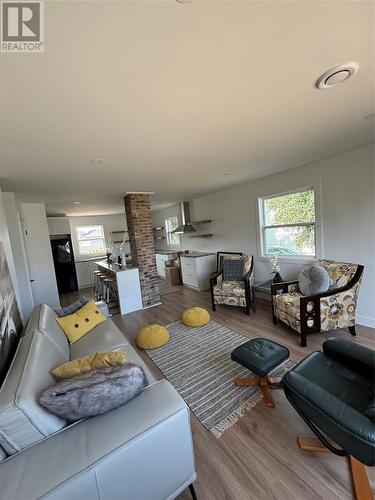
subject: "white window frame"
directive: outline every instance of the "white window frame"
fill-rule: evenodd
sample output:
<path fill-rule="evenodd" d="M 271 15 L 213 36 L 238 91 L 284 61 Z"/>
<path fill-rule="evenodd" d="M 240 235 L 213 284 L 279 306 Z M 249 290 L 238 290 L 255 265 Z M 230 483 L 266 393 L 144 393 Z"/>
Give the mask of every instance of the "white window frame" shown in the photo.
<path fill-rule="evenodd" d="M 101 256 L 105 255 L 106 251 L 106 243 L 104 227 L 102 224 L 88 224 L 90 225 L 85 225 L 77 226 L 76 229 L 76 235 L 78 247 L 79 255 L 81 257 L 94 256 Z M 82 241 L 97 240 L 102 238 L 103 242 L 103 245 L 104 251 L 99 253 L 81 252 L 81 247 L 80 242 Z M 90 228 L 100 228 L 103 236 L 102 237 L 82 238 L 79 237 L 79 231 L 83 229 L 87 229 Z"/>
<path fill-rule="evenodd" d="M 165 219 L 165 227 L 166 241 L 168 246 L 176 247 L 180 247 L 181 245 L 181 235 L 179 234 L 173 235 L 178 237 L 179 240 L 178 243 L 172 243 L 170 242 L 170 238 L 172 231 L 169 230 L 169 220 L 173 218 L 177 218 L 178 225 L 180 223 L 178 215 L 171 215 Z"/>
<path fill-rule="evenodd" d="M 306 186 L 287 191 L 273 193 L 258 197 L 257 203 L 258 213 L 258 255 L 259 260 L 270 261 L 271 254 L 265 254 L 265 231 L 267 228 L 280 227 L 297 227 L 313 225 L 315 230 L 315 236 L 314 240 L 315 246 L 315 250 L 314 255 L 282 255 L 278 254 L 278 259 L 280 262 L 299 263 L 309 263 L 316 259 L 321 252 L 320 249 L 320 237 L 321 233 L 320 228 L 320 197 L 315 185 L 306 187 Z M 310 190 L 314 191 L 315 218 L 315 222 L 311 223 L 300 223 L 277 225 L 265 225 L 264 201 L 271 198 L 274 198 Z"/>

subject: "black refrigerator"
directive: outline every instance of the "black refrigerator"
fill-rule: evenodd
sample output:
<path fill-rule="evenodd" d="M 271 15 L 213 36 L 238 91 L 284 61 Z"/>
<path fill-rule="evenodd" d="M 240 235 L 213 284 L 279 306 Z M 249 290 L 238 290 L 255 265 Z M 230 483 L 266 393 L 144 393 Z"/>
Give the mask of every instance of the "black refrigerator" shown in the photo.
<path fill-rule="evenodd" d="M 59 294 L 77 291 L 78 287 L 74 256 L 70 234 L 64 234 L 62 235 L 55 235 L 50 237 L 55 271 Z"/>

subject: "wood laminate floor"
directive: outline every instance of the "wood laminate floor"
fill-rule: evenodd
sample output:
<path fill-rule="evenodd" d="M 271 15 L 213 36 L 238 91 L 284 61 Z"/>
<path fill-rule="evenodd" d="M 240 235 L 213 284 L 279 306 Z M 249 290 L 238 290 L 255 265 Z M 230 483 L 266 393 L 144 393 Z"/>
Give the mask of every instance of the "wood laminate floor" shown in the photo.
<path fill-rule="evenodd" d="M 351 478 L 347 460 L 329 453 L 316 453 L 304 452 L 297 447 L 296 439 L 298 435 L 312 436 L 311 432 L 287 401 L 282 391 L 277 390 L 272 393 L 277 403 L 276 409 L 268 409 L 262 401 L 253 409 L 247 413 L 218 440 L 191 414 L 197 473 L 195 488 L 199 500 L 246 500 L 250 499 L 315 500 L 341 500 L 353 498 Z M 308 348 L 302 348 L 299 343 L 299 335 L 281 324 L 273 326 L 269 302 L 258 300 L 256 313 L 246 316 L 241 309 L 218 305 L 217 312 L 212 312 L 212 319 L 250 338 L 261 336 L 277 341 L 289 348 L 292 359 L 298 361 L 312 351 L 321 349 L 322 342 L 327 335 L 320 334 L 308 336 Z M 197 305 L 211 309 L 209 292 L 199 292 L 180 286 L 178 292 L 162 295 L 162 305 L 122 316 L 113 316 L 114 320 L 128 338 L 133 341 L 139 329 L 146 324 L 154 322 L 166 325 L 180 319 L 182 311 L 187 307 Z M 365 327 L 358 326 L 355 342 L 375 348 L 375 330 Z M 163 374 L 144 352 L 139 352 L 157 378 L 163 378 Z M 190 491 L 186 490 L 179 496 L 179 500 L 191 500 Z M 352 338 L 348 332 L 339 330 L 334 335 Z M 368 469 L 370 480 L 375 487 L 374 469 Z"/>
<path fill-rule="evenodd" d="M 193 414 L 191 415 L 197 474 L 195 485 L 198 500 L 249 500 L 255 499 L 272 500 L 339 500 L 354 499 L 350 471 L 346 458 L 338 457 L 330 453 L 318 453 L 304 452 L 298 448 L 296 441 L 298 435 L 313 436 L 311 432 L 287 401 L 282 391 L 277 390 L 272 392 L 277 405 L 275 409 L 268 409 L 262 401 L 217 439 L 200 424 Z M 275 326 L 272 322 L 269 302 L 257 299 L 257 310 L 247 317 L 241 309 L 225 306 L 217 306 L 217 312 L 211 312 L 213 320 L 239 332 L 250 339 L 261 336 L 281 343 L 289 349 L 293 360 L 298 361 L 314 350 L 321 350 L 322 341 L 331 334 L 316 334 L 308 337 L 308 348 L 302 348 L 299 343 L 299 335 L 281 323 Z M 202 306 L 211 310 L 209 292 L 196 292 L 182 285 L 175 293 L 162 293 L 162 305 L 122 316 L 116 314 L 112 318 L 132 344 L 139 328 L 150 323 L 168 324 L 180 319 L 182 311 L 188 306 Z M 375 348 L 375 330 L 357 325 L 357 338 L 352 338 L 346 329 L 332 332 L 334 336 L 343 336 L 368 347 Z M 156 378 L 163 378 L 163 374 L 143 351 L 138 351 Z M 375 487 L 375 470 L 367 468 L 372 487 Z M 192 500 L 188 488 L 179 496 L 179 500 Z M 69 303 L 76 298 L 72 293 L 64 297 L 64 302 Z"/>

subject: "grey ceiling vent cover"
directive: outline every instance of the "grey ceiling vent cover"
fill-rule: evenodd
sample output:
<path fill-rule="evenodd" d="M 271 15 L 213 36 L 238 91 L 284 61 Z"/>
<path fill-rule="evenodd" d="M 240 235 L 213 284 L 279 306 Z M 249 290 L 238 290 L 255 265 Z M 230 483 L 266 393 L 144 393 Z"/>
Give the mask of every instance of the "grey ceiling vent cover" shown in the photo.
<path fill-rule="evenodd" d="M 357 63 L 353 62 L 349 62 L 344 64 L 337 66 L 331 68 L 320 76 L 316 82 L 316 87 L 320 89 L 329 88 L 336 86 L 342 83 L 352 76 L 356 73 L 359 67 Z"/>

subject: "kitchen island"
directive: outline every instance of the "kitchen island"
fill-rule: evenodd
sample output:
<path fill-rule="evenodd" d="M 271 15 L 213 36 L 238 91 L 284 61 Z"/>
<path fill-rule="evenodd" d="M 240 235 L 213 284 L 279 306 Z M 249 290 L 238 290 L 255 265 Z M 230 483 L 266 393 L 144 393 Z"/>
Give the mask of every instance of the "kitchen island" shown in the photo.
<path fill-rule="evenodd" d="M 122 315 L 142 309 L 143 307 L 140 284 L 139 273 L 138 268 L 134 267 L 124 267 L 116 263 L 109 263 L 105 260 L 95 262 L 99 270 L 103 270 L 112 272 L 116 278 L 120 310 Z"/>

